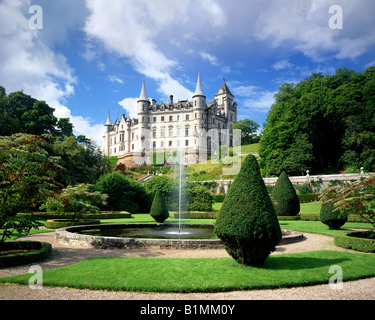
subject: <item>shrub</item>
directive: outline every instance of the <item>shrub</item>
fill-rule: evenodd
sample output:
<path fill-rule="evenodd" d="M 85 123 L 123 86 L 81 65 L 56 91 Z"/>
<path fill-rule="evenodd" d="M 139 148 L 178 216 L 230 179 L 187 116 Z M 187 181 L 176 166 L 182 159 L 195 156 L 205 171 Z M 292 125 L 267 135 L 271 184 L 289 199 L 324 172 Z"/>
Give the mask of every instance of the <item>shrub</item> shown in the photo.
<path fill-rule="evenodd" d="M 260 174 L 258 163 L 253 155 L 248 155 L 242 164 L 241 169 L 239 173 L 234 180 L 226 196 L 216 221 L 215 232 L 223 242 L 228 253 L 239 263 L 254 266 L 261 266 L 271 252 L 280 241 L 282 236 L 279 223 L 274 209 L 263 180 Z"/>
<path fill-rule="evenodd" d="M 204 187 L 202 185 L 195 183 L 191 183 L 190 185 L 189 183 L 188 200 L 188 210 L 191 211 L 212 211 L 212 205 L 214 202 L 214 195 Z"/>
<path fill-rule="evenodd" d="M 368 237 L 363 237 L 362 233 L 366 236 L 365 232 L 336 232 L 334 236 L 334 242 L 337 246 L 349 249 L 365 252 L 375 252 L 375 239 Z M 366 231 L 367 235 L 370 233 Z M 374 232 L 371 233 L 374 234 Z"/>
<path fill-rule="evenodd" d="M 300 202 L 300 203 L 304 203 L 311 202 L 318 200 L 318 199 L 320 195 L 318 194 L 299 194 L 297 195 Z"/>
<path fill-rule="evenodd" d="M 337 230 L 346 223 L 348 219 L 346 215 L 342 214 L 338 209 L 334 207 L 333 201 L 329 201 L 324 203 L 323 204 L 320 211 L 320 221 L 328 226 L 330 229 Z"/>
<path fill-rule="evenodd" d="M 272 191 L 271 196 L 276 214 L 279 216 L 294 216 L 298 214 L 300 210 L 300 203 L 296 192 L 292 184 L 289 179 L 288 175 L 283 171 L 280 175 Z"/>
<path fill-rule="evenodd" d="M 101 209 L 112 211 L 126 211 L 131 213 L 148 212 L 150 204 L 150 199 L 149 197 L 140 183 L 128 179 L 118 172 L 113 172 L 108 174 L 101 176 L 94 186 L 94 189 L 108 195 L 107 204 Z"/>
<path fill-rule="evenodd" d="M 144 184 L 145 190 L 153 200 L 157 191 L 160 190 L 164 200 L 169 210 L 175 210 L 178 206 L 177 201 L 173 201 L 174 196 L 177 192 L 177 184 L 173 179 L 166 176 L 155 176 L 148 180 Z"/>
<path fill-rule="evenodd" d="M 164 201 L 162 194 L 160 190 L 157 190 L 157 191 L 153 200 L 150 211 L 150 215 L 154 218 L 155 221 L 159 223 L 163 223 L 169 216 L 169 212 L 167 207 Z"/>

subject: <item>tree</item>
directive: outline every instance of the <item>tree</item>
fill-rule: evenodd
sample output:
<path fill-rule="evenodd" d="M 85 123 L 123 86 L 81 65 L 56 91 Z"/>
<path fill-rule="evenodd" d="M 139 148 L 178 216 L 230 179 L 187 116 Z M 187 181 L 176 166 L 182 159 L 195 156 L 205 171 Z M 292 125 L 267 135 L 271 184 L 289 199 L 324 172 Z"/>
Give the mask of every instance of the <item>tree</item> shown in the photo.
<path fill-rule="evenodd" d="M 129 180 L 117 171 L 101 176 L 92 189 L 99 191 L 103 194 L 108 194 L 107 205 L 103 208 L 113 211 L 127 211 L 131 213 L 139 213 L 145 205 L 148 205 L 149 201 L 148 196 L 141 185 L 137 182 Z"/>
<path fill-rule="evenodd" d="M 346 223 L 347 219 L 347 215 L 343 214 L 336 208 L 334 206 L 333 202 L 329 201 L 323 204 L 320 211 L 320 221 L 325 224 L 330 228 L 328 229 L 337 230 L 339 229 Z"/>
<path fill-rule="evenodd" d="M 81 214 L 87 212 L 96 212 L 100 211 L 100 207 L 104 206 L 108 197 L 106 194 L 102 194 L 98 191 L 90 191 L 90 185 L 80 184 L 76 186 L 69 186 L 58 193 L 56 193 L 51 197 L 47 198 L 43 205 L 42 204 L 41 209 L 52 212 L 55 212 L 59 214 L 66 213 L 73 213 L 72 218 L 72 222 L 76 219 L 79 220 Z"/>
<path fill-rule="evenodd" d="M 225 198 L 217 219 L 215 227 L 215 232 L 219 238 L 223 241 L 226 251 L 239 263 L 254 266 L 259 266 L 263 265 L 267 257 L 280 241 L 282 236 L 279 223 L 274 209 L 263 180 L 260 174 L 258 163 L 253 155 L 248 155 L 242 164 L 240 172 L 235 178 Z"/>
<path fill-rule="evenodd" d="M 165 176 L 155 176 L 145 182 L 144 185 L 145 190 L 149 194 L 151 198 L 155 197 L 157 191 L 160 190 L 164 200 L 169 210 L 177 210 L 178 206 L 177 196 L 178 188 L 177 184 L 175 180 L 169 177 Z"/>
<path fill-rule="evenodd" d="M 151 206 L 150 213 L 150 214 L 154 219 L 155 221 L 159 223 L 163 223 L 169 216 L 169 212 L 167 207 L 164 201 L 162 194 L 160 190 L 157 190 Z"/>
<path fill-rule="evenodd" d="M 344 217 L 350 214 L 359 215 L 363 220 L 372 224 L 375 230 L 375 174 L 363 180 L 355 183 L 349 186 L 345 187 L 336 186 L 326 189 L 320 197 L 324 204 L 331 202 L 334 208 L 340 211 L 340 212 Z"/>
<path fill-rule="evenodd" d="M 214 195 L 208 190 L 203 186 L 197 183 L 189 183 L 188 194 L 188 210 L 191 211 L 212 211 L 212 205 L 214 202 Z"/>
<path fill-rule="evenodd" d="M 374 169 L 373 155 L 375 151 L 370 135 L 364 135 L 362 140 L 358 139 L 362 134 L 375 131 L 375 102 L 374 97 L 375 87 L 374 66 L 361 73 L 343 68 L 336 71 L 336 75 L 313 74 L 308 78 L 296 85 L 290 84 L 283 84 L 275 95 L 275 102 L 268 113 L 261 140 L 259 151 L 261 159 L 259 163 L 264 176 L 271 176 L 278 175 L 286 169 L 289 173 L 299 174 L 307 169 L 317 173 L 322 173 L 354 168 L 358 171 L 363 165 L 367 171 Z"/>
<path fill-rule="evenodd" d="M 3 236 L 0 242 L 1 244 L 15 230 L 29 232 L 30 226 L 35 227 L 31 218 L 16 218 L 15 214 L 22 211 L 31 212 L 38 209 L 40 204 L 60 186 L 56 180 L 56 178 L 61 168 L 58 162 L 58 158 L 50 156 L 46 150 L 47 144 L 45 140 L 38 136 L 26 134 L 17 134 L 0 138 L 0 229 L 3 229 Z"/>
<path fill-rule="evenodd" d="M 240 120 L 235 123 L 232 127 L 232 129 L 240 129 L 241 131 L 241 145 L 246 145 L 256 143 L 258 143 L 260 138 L 257 132 L 259 128 L 259 124 L 252 120 L 246 119 L 242 120 Z"/>
<path fill-rule="evenodd" d="M 300 204 L 299 199 L 295 190 L 288 176 L 284 170 L 279 177 L 272 191 L 271 195 L 271 199 L 276 212 L 277 216 L 294 216 L 298 214 L 300 210 Z"/>

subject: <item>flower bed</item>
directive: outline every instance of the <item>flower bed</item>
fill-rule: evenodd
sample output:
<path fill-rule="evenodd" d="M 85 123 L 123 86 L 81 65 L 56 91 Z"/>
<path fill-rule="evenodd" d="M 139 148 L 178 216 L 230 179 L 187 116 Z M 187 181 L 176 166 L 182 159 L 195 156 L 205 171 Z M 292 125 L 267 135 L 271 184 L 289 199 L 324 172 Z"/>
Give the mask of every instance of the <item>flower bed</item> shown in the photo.
<path fill-rule="evenodd" d="M 21 265 L 24 264 L 32 263 L 44 260 L 48 258 L 52 250 L 51 244 L 43 242 L 33 241 L 10 241 L 4 243 L 3 252 L 9 252 L 9 254 L 2 255 L 0 250 L 0 268 L 2 268 Z M 17 253 L 11 253 L 12 251 Z"/>

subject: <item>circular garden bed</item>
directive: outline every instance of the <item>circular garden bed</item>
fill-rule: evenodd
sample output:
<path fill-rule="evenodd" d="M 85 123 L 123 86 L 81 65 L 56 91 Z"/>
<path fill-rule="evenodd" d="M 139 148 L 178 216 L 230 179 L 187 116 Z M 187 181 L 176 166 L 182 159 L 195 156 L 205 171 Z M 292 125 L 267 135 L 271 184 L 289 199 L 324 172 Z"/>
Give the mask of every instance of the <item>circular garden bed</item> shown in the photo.
<path fill-rule="evenodd" d="M 100 220 L 98 219 L 82 219 L 74 221 L 73 221 L 69 219 L 50 219 L 52 220 L 47 220 L 44 224 L 46 228 L 52 229 L 56 229 L 65 227 L 81 225 L 95 225 L 100 224 Z"/>
<path fill-rule="evenodd" d="M 52 248 L 51 244 L 43 242 L 35 241 L 10 241 L 4 243 L 0 252 L 0 268 L 2 268 L 21 265 L 24 264 L 32 263 L 44 260 L 51 254 Z"/>
<path fill-rule="evenodd" d="M 371 231 L 356 231 L 352 232 L 337 232 L 334 237 L 334 241 L 335 245 L 345 248 L 365 252 L 375 252 L 375 232 Z"/>

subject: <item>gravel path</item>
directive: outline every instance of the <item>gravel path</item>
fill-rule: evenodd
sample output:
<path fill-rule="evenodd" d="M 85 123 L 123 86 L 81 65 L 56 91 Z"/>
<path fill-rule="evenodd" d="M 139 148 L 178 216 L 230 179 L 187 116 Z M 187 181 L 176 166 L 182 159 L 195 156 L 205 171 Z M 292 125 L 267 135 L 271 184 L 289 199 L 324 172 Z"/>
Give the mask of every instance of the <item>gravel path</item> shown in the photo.
<path fill-rule="evenodd" d="M 153 293 L 114 292 L 102 291 L 81 290 L 66 288 L 49 288 L 45 287 L 41 290 L 32 290 L 28 286 L 0 284 L 0 300 L 186 300 L 280 300 L 318 300 L 322 299 L 339 300 L 375 300 L 375 278 L 361 280 L 344 283 L 342 290 L 333 290 L 328 285 L 322 285 L 284 289 L 239 291 L 220 293 L 163 294 Z M 20 240 L 32 240 L 52 243 L 53 249 L 52 253 L 48 260 L 39 263 L 43 270 L 67 265 L 78 262 L 88 257 L 102 257 L 106 256 L 129 257 L 157 257 L 161 258 L 182 257 L 227 257 L 228 255 L 225 250 L 218 249 L 210 250 L 176 250 L 172 249 L 158 250 L 141 249 L 137 250 L 111 249 L 96 249 L 65 246 L 55 241 L 55 232 L 30 235 Z M 333 237 L 304 233 L 304 240 L 296 243 L 278 246 L 274 254 L 319 250 L 346 250 L 336 247 L 333 243 Z M 31 265 L 25 265 L 17 267 L 0 269 L 0 277 L 9 276 L 28 272 Z"/>

